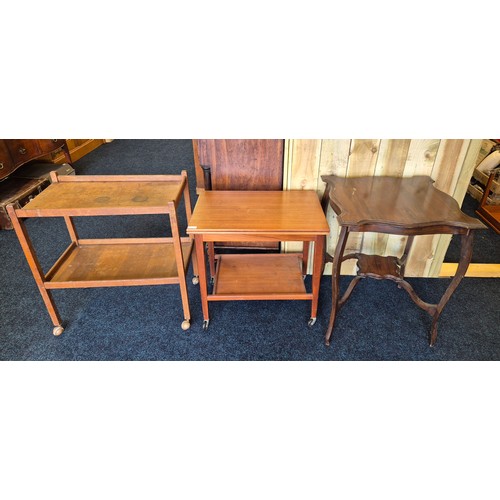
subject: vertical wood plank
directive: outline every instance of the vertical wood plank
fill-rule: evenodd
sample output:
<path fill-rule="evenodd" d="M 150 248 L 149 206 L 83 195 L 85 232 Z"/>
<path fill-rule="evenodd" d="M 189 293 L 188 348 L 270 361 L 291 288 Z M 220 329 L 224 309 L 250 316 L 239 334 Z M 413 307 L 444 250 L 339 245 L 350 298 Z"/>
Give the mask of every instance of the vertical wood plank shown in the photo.
<path fill-rule="evenodd" d="M 295 139 L 289 141 L 289 157 L 292 161 L 288 166 L 290 174 L 287 177 L 287 189 L 292 190 L 316 190 L 318 183 L 320 158 L 321 154 L 321 140 L 307 140 Z M 285 252 L 302 252 L 302 243 L 298 242 L 284 242 L 283 247 Z"/>
<path fill-rule="evenodd" d="M 453 193 L 454 183 L 458 177 L 470 142 L 470 140 L 441 140 L 432 171 L 430 175 L 435 181 L 435 187 L 449 194 Z M 444 236 L 440 235 L 429 235 L 416 238 L 416 244 L 410 254 L 407 269 L 408 276 L 429 276 L 433 259 L 440 240 Z"/>
<path fill-rule="evenodd" d="M 351 145 L 351 140 L 333 140 L 329 139 L 322 141 L 321 155 L 320 160 L 320 175 L 335 175 L 341 177 L 346 177 Z M 328 253 L 333 256 L 340 231 L 336 215 L 329 206 L 326 215 L 330 228 L 330 232 L 327 238 L 326 247 Z M 319 176 L 318 183 L 318 194 L 322 196 L 325 188 L 325 184 Z M 328 263 L 325 267 L 324 274 L 331 274 L 332 270 L 332 264 Z"/>
<path fill-rule="evenodd" d="M 481 148 L 483 141 L 479 139 L 469 141 L 467 152 L 453 189 L 453 197 L 461 207 L 464 198 L 476 165 L 481 152 Z M 449 235 L 442 235 L 436 246 L 435 254 L 429 270 L 429 276 L 435 277 L 439 276 L 444 259 L 452 237 Z"/>

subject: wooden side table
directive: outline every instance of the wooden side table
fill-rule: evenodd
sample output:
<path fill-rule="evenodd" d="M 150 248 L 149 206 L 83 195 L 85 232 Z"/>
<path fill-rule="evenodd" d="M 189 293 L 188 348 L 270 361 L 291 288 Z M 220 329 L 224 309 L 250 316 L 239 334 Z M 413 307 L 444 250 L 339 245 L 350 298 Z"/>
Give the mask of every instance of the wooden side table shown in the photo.
<path fill-rule="evenodd" d="M 208 301 L 240 300 L 311 300 L 311 316 L 308 325 L 313 326 L 316 319 L 320 281 L 323 263 L 325 237 L 330 231 L 316 192 L 310 191 L 206 191 L 200 194 L 187 230 L 187 234 L 194 235 L 204 320 L 203 328 L 207 330 L 209 322 Z M 215 241 L 300 241 L 304 242 L 303 254 L 221 254 L 209 259 L 211 277 L 214 285 L 212 294 L 208 294 L 205 261 L 204 243 Z M 310 242 L 314 242 L 312 291 L 307 293 L 303 278 L 306 273 Z"/>
<path fill-rule="evenodd" d="M 341 228 L 333 259 L 332 280 L 332 309 L 328 326 L 325 336 L 325 344 L 329 345 L 334 324 L 337 313 L 361 279 L 368 277 L 378 279 L 390 279 L 406 290 L 417 305 L 433 317 L 430 335 L 430 346 L 434 345 L 437 339 L 437 323 L 443 309 L 465 274 L 471 259 L 474 229 L 485 229 L 484 225 L 478 220 L 468 216 L 461 211 L 457 202 L 449 195 L 435 188 L 432 179 L 427 176 L 418 176 L 409 178 L 389 177 L 369 177 L 343 178 L 330 175 L 321 177 L 327 185 L 323 199 L 323 206 L 329 203 L 337 215 L 337 219 Z M 438 304 L 430 304 L 423 301 L 404 278 L 405 266 L 415 235 L 456 234 L 461 235 L 461 257 L 456 273 Z M 402 257 L 369 255 L 359 253 L 344 255 L 345 245 L 350 232 L 374 232 L 409 236 Z M 358 272 L 341 298 L 339 296 L 339 280 L 341 263 L 349 259 L 357 259 Z"/>
<path fill-rule="evenodd" d="M 184 170 L 181 175 L 81 176 L 58 176 L 52 171 L 52 184 L 38 196 L 22 208 L 16 209 L 12 204 L 7 207 L 18 238 L 54 326 L 53 333 L 57 336 L 63 332 L 62 322 L 51 294 L 51 289 L 178 284 L 180 288 L 184 315 L 183 330 L 190 328 L 190 314 L 186 282 L 186 273 L 193 247 L 193 238 L 180 237 L 177 221 L 176 209 L 183 195 L 188 221 L 191 215 L 191 208 L 187 174 Z M 158 238 L 131 238 L 79 239 L 72 218 L 78 216 L 139 215 L 137 214 L 166 214 L 170 219 L 172 237 Z M 27 232 L 23 219 L 32 217 L 62 217 L 65 221 L 71 242 L 68 247 L 47 273 L 43 272 Z M 197 262 L 193 262 L 195 274 Z"/>

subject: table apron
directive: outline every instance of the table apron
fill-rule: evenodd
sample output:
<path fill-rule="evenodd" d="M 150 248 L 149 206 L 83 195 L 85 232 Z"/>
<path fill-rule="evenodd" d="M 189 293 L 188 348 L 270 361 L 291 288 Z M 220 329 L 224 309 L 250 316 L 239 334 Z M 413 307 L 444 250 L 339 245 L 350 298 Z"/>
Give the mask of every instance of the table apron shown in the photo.
<path fill-rule="evenodd" d="M 394 226 L 386 226 L 382 224 L 365 224 L 361 225 L 341 224 L 341 226 L 347 227 L 349 232 L 372 232 L 385 234 L 404 235 L 411 235 L 415 236 L 420 235 L 451 234 L 466 234 L 471 230 L 468 228 L 442 225 L 422 226 L 423 227 L 406 228 Z"/>
<path fill-rule="evenodd" d="M 200 235 L 205 242 L 221 242 L 226 241 L 230 242 L 237 241 L 255 241 L 259 242 L 270 241 L 278 242 L 285 241 L 315 241 L 317 237 L 326 235 L 295 233 L 230 233 L 202 233 Z"/>

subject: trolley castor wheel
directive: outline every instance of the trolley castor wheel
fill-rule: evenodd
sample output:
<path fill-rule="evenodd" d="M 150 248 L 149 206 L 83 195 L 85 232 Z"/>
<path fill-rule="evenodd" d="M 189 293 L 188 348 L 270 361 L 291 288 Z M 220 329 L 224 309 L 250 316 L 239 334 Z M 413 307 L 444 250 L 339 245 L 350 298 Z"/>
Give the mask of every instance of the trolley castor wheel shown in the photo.
<path fill-rule="evenodd" d="M 192 280 L 192 284 L 194 285 L 198 285 L 199 283 L 199 277 L 197 276 L 193 276 Z"/>
<path fill-rule="evenodd" d="M 316 320 L 316 318 L 310 318 L 310 320 L 308 322 L 308 326 L 311 327 L 315 324 Z"/>
<path fill-rule="evenodd" d="M 61 325 L 60 325 L 53 327 L 53 335 L 55 336 L 59 336 L 63 333 L 64 329 Z"/>
<path fill-rule="evenodd" d="M 208 329 L 209 321 L 210 320 L 204 320 L 203 325 L 203 330 L 207 330 Z"/>
<path fill-rule="evenodd" d="M 188 330 L 190 327 L 190 320 L 184 320 L 181 325 L 182 330 Z"/>

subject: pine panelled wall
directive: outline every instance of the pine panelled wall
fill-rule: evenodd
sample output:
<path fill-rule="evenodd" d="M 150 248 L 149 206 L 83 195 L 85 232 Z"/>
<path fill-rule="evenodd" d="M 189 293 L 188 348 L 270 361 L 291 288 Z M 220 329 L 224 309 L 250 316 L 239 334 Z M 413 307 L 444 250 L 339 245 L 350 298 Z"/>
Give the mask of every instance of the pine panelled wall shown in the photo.
<path fill-rule="evenodd" d="M 285 142 L 283 189 L 315 189 L 321 198 L 325 186 L 321 179 L 322 175 L 332 174 L 345 177 L 388 175 L 402 177 L 417 175 L 429 175 L 434 181 L 437 188 L 451 195 L 461 206 L 481 150 L 482 139 L 446 140 L 375 139 L 305 140 L 292 139 Z M 442 235 L 428 235 L 415 238 L 406 269 L 406 275 L 416 277 L 438 277 L 451 237 Z M 363 253 L 398 256 L 402 254 L 407 237 L 372 233 L 354 233 L 349 236 L 345 254 L 362 251 Z M 334 212 L 329 207 L 327 217 L 331 230 L 327 243 L 327 250 L 333 255 L 339 232 L 339 228 Z M 354 259 L 342 263 L 342 274 L 356 274 L 356 265 Z M 301 243 L 285 243 L 285 251 L 300 251 Z M 331 274 L 331 263 L 325 269 L 325 274 Z"/>

